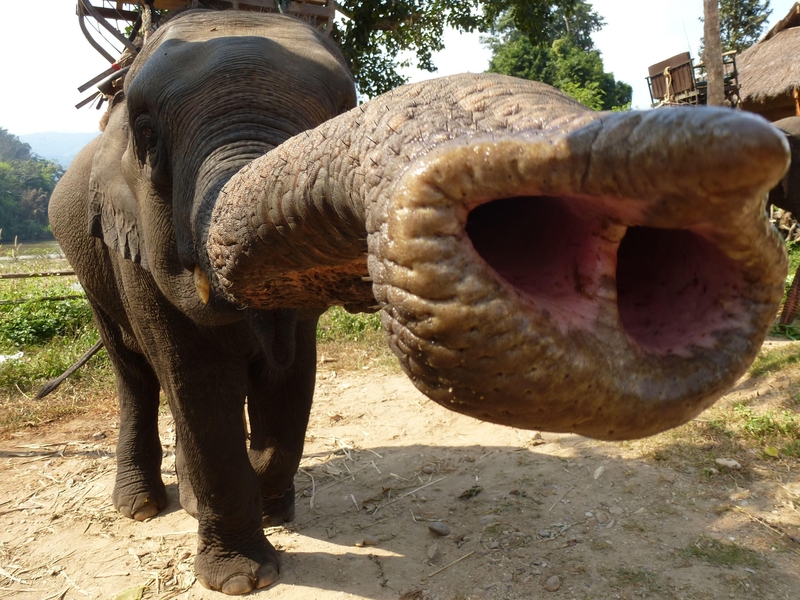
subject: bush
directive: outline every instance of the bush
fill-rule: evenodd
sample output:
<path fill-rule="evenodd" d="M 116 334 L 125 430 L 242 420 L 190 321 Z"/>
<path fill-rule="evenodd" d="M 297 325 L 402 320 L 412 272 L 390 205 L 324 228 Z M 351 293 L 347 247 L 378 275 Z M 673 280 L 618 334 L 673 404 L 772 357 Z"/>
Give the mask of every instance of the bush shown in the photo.
<path fill-rule="evenodd" d="M 87 301 L 83 299 L 73 299 L 56 302 L 32 301 L 20 304 L 0 305 L 0 348 L 6 349 L 27 347 L 41 345 L 58 336 L 73 337 L 92 323 L 91 310 Z"/>
<path fill-rule="evenodd" d="M 317 340 L 323 342 L 360 341 L 366 337 L 373 337 L 381 328 L 380 313 L 366 314 L 362 313 L 356 314 L 349 313 L 340 307 L 332 307 L 321 317 L 317 333 Z"/>

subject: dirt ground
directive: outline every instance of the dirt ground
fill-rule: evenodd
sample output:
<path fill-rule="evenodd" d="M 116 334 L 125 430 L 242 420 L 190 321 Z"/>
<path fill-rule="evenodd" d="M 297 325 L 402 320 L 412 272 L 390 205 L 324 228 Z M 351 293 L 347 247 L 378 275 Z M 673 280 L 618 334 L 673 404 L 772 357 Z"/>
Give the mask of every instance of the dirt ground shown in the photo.
<path fill-rule="evenodd" d="M 282 555 L 282 571 L 278 583 L 254 597 L 268 599 L 390 599 L 421 600 L 549 598 L 800 599 L 800 478 L 793 463 L 742 462 L 739 470 L 719 466 L 711 449 L 706 459 L 690 464 L 653 460 L 632 444 L 602 443 L 574 435 L 541 434 L 486 424 L 451 413 L 424 398 L 401 374 L 378 368 L 336 373 L 336 363 L 322 364 L 305 456 L 297 478 L 298 516 L 290 526 L 266 531 Z M 43 600 L 111 598 L 225 598 L 202 588 L 192 575 L 196 522 L 179 508 L 174 473 L 174 435 L 169 415 L 162 416 L 163 472 L 171 500 L 166 512 L 141 524 L 117 515 L 111 504 L 117 424 L 114 416 L 100 415 L 18 432 L 0 446 L 0 597 Z M 428 530 L 445 525 L 443 537 Z"/>

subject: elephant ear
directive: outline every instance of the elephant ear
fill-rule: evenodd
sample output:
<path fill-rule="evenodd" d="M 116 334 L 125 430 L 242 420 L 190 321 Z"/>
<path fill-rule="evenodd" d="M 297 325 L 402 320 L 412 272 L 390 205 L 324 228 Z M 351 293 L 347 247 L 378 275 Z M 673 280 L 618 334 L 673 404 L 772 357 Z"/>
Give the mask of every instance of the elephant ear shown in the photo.
<path fill-rule="evenodd" d="M 119 252 L 126 258 L 148 268 L 143 237 L 138 224 L 138 210 L 136 197 L 122 174 L 122 159 L 128 145 L 127 108 L 121 92 L 112 100 L 108 122 L 93 160 L 89 184 L 88 221 L 90 234 L 104 241 L 107 246 Z"/>

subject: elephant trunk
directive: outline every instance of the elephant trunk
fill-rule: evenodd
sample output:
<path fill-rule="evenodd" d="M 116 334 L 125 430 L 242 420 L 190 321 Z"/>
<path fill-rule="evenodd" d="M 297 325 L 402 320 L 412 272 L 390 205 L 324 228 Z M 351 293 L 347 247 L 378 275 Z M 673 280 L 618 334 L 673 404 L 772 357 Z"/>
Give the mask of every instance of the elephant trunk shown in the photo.
<path fill-rule="evenodd" d="M 593 113 L 548 87 L 495 75 L 464 75 L 400 88 L 285 143 L 239 172 L 222 191 L 211 219 L 207 247 L 214 290 L 241 304 L 260 307 L 344 304 L 363 308 L 378 299 L 387 340 L 416 386 L 440 405 L 484 420 L 532 429 L 575 432 L 602 439 L 637 438 L 679 425 L 709 406 L 741 375 L 756 354 L 780 303 L 787 266 L 785 252 L 763 213 L 764 196 L 787 169 L 787 142 L 761 119 L 723 109 L 666 109 L 644 113 Z"/>

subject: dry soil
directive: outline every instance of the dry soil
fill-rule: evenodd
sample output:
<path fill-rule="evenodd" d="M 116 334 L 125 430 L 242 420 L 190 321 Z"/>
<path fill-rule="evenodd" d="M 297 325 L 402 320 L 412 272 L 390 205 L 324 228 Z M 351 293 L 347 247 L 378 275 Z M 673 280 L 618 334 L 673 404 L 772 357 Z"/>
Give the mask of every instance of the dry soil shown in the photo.
<path fill-rule="evenodd" d="M 794 461 L 763 467 L 763 461 L 743 462 L 738 470 L 718 466 L 713 452 L 687 464 L 654 460 L 631 444 L 602 443 L 574 435 L 540 434 L 482 423 L 444 410 L 417 392 L 403 375 L 377 368 L 337 373 L 335 362 L 322 364 L 305 456 L 297 477 L 297 518 L 289 527 L 266 530 L 270 540 L 281 551 L 282 571 L 278 583 L 253 597 L 266 600 L 363 599 L 671 598 L 690 599 L 751 598 L 800 599 L 800 484 Z M 171 499 L 166 512 L 140 524 L 116 514 L 111 503 L 117 423 L 103 414 L 18 432 L 0 445 L 0 597 L 39 600 L 113 598 L 224 598 L 201 587 L 192 575 L 196 522 L 179 507 L 174 474 L 174 433 L 167 413 L 161 423 L 164 458 L 163 473 Z M 444 524 L 444 537 L 429 531 Z"/>

